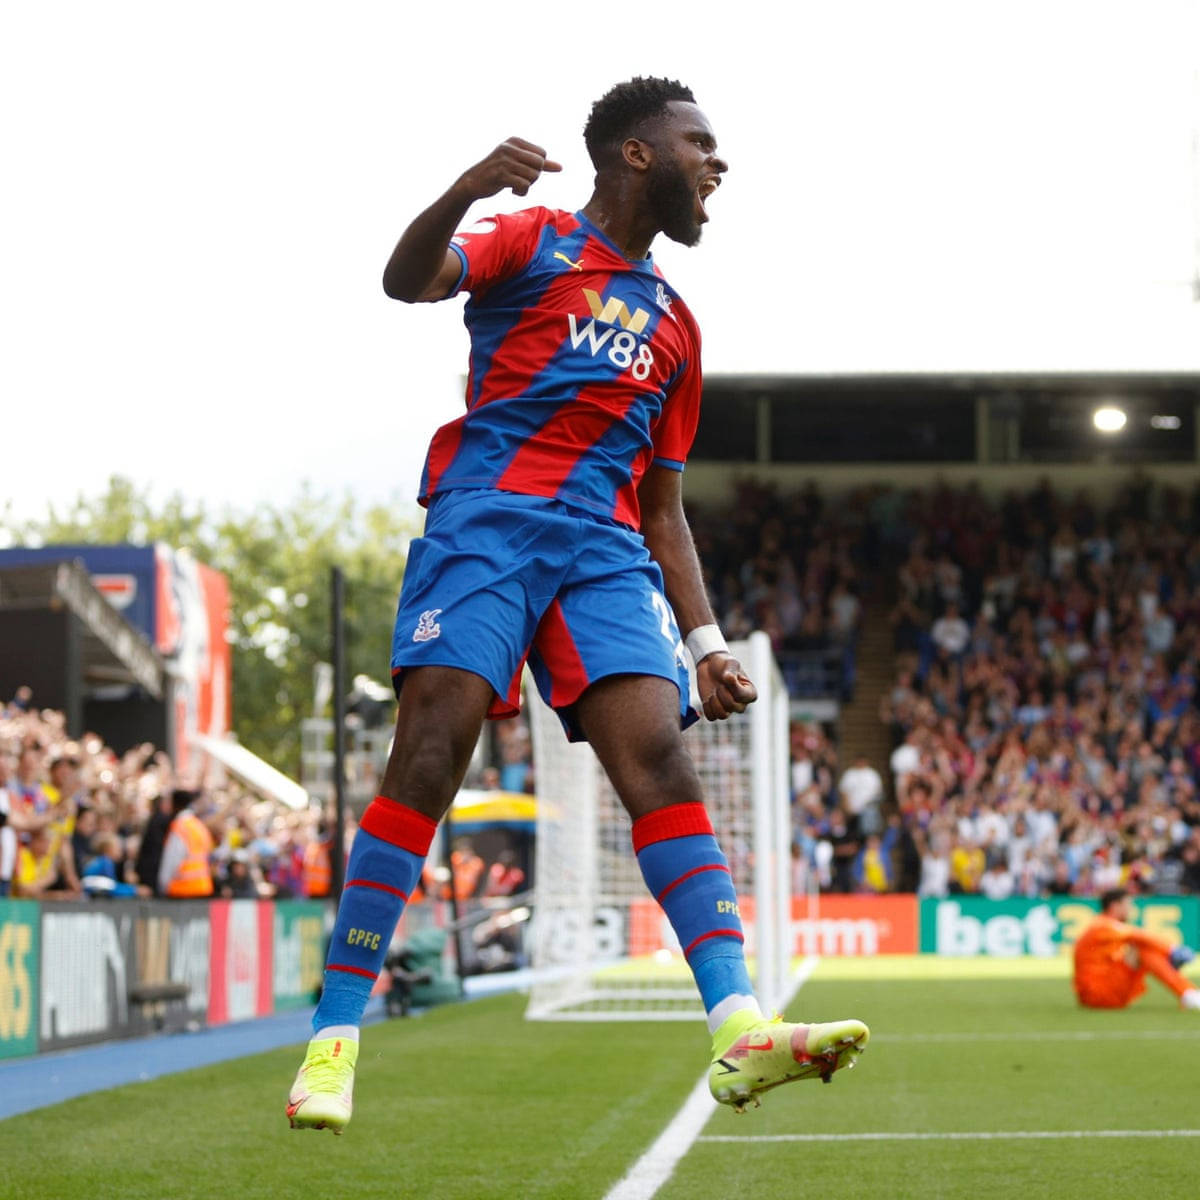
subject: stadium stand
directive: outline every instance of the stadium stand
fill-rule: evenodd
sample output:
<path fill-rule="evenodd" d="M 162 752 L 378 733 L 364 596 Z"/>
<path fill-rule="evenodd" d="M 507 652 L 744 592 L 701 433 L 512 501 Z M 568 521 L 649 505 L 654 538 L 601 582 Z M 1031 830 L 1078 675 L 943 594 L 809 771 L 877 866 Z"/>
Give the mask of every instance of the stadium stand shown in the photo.
<path fill-rule="evenodd" d="M 50 900 L 149 896 L 159 894 L 159 865 L 172 818 L 171 794 L 179 784 L 167 755 L 147 743 L 119 756 L 94 733 L 77 740 L 68 737 L 64 712 L 36 707 L 31 689 L 23 686 L 0 710 L 0 890 L 0 895 Z M 244 789 L 229 775 L 217 783 L 204 783 L 194 808 L 211 835 L 214 847 L 210 862 L 215 897 L 232 899 L 321 897 L 329 894 L 333 820 L 318 808 L 297 811 Z M 485 792 L 532 793 L 534 782 L 529 724 L 524 716 L 496 724 L 468 784 Z M 512 839 L 493 838 L 488 860 L 467 889 L 457 870 L 455 892 L 463 901 L 489 897 L 498 886 L 493 875 Z M 354 809 L 347 813 L 347 844 L 355 836 Z"/>
<path fill-rule="evenodd" d="M 63 712 L 37 708 L 29 688 L 22 688 L 0 708 L 0 807 L 15 844 L 11 853 L 0 854 L 0 893 L 51 900 L 153 895 L 157 887 L 157 864 L 169 821 L 169 798 L 176 784 L 168 757 L 147 743 L 119 757 L 94 733 L 75 741 L 68 737 Z M 305 872 L 305 851 L 319 839 L 319 813 L 294 811 L 259 798 L 230 781 L 203 788 L 196 809 L 213 838 L 212 867 L 216 896 L 280 898 L 310 894 L 312 871 Z"/>
<path fill-rule="evenodd" d="M 862 621 L 864 584 L 871 561 L 871 545 L 863 538 L 867 527 L 863 503 L 828 506 L 813 486 L 788 495 L 760 482 L 743 480 L 730 505 L 689 508 L 689 516 L 714 606 L 728 639 L 741 639 L 757 628 L 767 632 L 792 698 L 830 697 L 847 701 L 855 694 L 856 650 Z"/>
<path fill-rule="evenodd" d="M 894 810 L 884 841 L 896 877 L 929 896 L 976 892 L 994 898 L 1056 894 L 1091 896 L 1117 884 L 1152 894 L 1177 894 L 1200 889 L 1200 716 L 1195 703 L 1200 656 L 1200 488 L 1190 496 L 1137 480 L 1105 508 L 1084 495 L 1060 496 L 1047 481 L 1031 492 L 991 502 L 974 489 L 909 494 L 893 505 L 879 535 L 892 552 L 894 681 L 880 708 L 895 746 L 889 763 Z"/>
<path fill-rule="evenodd" d="M 792 494 L 745 480 L 727 505 L 696 506 L 690 515 L 715 608 L 729 637 L 767 630 L 795 707 L 816 696 L 835 699 L 844 717 L 867 704 L 887 749 L 832 722 L 794 719 L 790 738 L 796 885 L 843 891 L 1005 896 L 1092 895 L 1118 883 L 1154 895 L 1200 892 L 1200 709 L 1200 497 L 1136 479 L 1109 504 L 1057 493 L 1050 484 L 991 500 L 976 487 L 863 488 L 830 502 L 811 485 Z M 0 710 L 0 802 L 9 808 L 8 839 L 0 843 L 0 887 L 42 896 L 137 894 L 153 888 L 153 856 L 172 782 L 168 759 L 147 744 L 118 758 L 93 735 L 70 741 L 62 713 L 37 710 L 25 688 Z M 205 790 L 201 811 L 216 844 L 213 860 L 218 896 L 301 896 L 313 892 L 313 847 L 329 844 L 318 812 L 292 812 L 224 783 Z M 536 773 L 525 714 L 492 727 L 466 784 L 483 792 L 533 793 Z M 873 682 L 856 697 L 860 673 Z M 869 638 L 873 660 L 858 662 Z"/>

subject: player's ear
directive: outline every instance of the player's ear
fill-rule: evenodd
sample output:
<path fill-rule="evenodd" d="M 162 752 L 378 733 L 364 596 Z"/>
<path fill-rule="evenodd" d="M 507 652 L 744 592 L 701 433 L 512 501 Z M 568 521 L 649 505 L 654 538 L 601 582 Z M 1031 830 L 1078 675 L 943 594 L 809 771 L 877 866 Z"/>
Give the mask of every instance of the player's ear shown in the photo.
<path fill-rule="evenodd" d="M 648 171 L 653 162 L 654 150 L 650 143 L 632 137 L 625 140 L 621 148 L 622 157 L 626 165 L 636 171 L 641 172 Z"/>

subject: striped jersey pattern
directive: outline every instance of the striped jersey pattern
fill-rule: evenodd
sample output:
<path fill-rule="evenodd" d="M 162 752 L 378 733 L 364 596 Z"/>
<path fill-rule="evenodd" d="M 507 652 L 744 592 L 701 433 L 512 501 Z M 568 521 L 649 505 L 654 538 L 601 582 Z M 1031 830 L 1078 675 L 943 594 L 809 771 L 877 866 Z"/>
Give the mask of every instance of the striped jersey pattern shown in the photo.
<path fill-rule="evenodd" d="M 463 262 L 457 290 L 471 293 L 463 316 L 472 341 L 465 414 L 436 431 L 427 456 L 420 489 L 421 502 L 452 489 L 487 488 L 554 498 L 637 529 L 639 521 L 636 487 L 651 462 L 682 471 L 696 431 L 701 390 L 700 339 L 695 319 L 649 258 L 631 261 L 581 213 L 535 208 L 481 220 L 456 234 L 451 245 Z"/>

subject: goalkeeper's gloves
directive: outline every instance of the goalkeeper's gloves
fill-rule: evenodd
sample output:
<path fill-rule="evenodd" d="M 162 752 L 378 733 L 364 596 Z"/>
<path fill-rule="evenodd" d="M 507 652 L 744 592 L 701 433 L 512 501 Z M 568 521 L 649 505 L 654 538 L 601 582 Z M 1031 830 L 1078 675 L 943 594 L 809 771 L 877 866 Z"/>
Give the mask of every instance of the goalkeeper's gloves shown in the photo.
<path fill-rule="evenodd" d="M 1172 966 L 1177 969 L 1191 962 L 1196 956 L 1195 951 L 1184 945 L 1179 945 L 1172 950 L 1169 957 Z"/>

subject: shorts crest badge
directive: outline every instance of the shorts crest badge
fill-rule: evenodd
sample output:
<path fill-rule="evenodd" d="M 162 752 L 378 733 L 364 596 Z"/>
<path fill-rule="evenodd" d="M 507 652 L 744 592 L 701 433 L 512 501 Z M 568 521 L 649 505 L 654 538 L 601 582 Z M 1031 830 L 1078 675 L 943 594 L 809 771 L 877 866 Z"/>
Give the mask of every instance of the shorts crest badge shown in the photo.
<path fill-rule="evenodd" d="M 440 624 L 435 620 L 443 609 L 426 610 L 421 613 L 412 638 L 413 642 L 424 642 L 439 638 L 441 631 Z"/>

